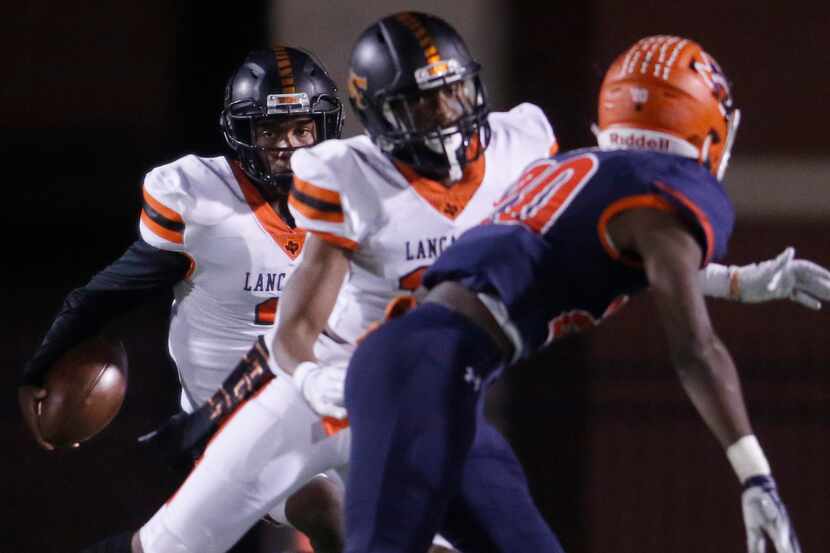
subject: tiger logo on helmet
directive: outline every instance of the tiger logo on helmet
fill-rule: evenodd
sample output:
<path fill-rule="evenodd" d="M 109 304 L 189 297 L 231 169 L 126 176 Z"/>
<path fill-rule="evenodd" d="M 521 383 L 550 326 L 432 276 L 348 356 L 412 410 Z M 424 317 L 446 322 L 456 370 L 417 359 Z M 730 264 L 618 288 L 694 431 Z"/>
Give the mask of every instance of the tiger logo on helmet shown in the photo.
<path fill-rule="evenodd" d="M 719 180 L 723 179 L 740 119 L 740 111 L 734 107 L 729 83 L 719 65 L 698 43 L 683 37 L 661 35 L 643 38 L 616 59 L 605 75 L 599 95 L 597 139 L 601 149 L 641 149 L 661 151 L 696 159 L 708 167 Z"/>

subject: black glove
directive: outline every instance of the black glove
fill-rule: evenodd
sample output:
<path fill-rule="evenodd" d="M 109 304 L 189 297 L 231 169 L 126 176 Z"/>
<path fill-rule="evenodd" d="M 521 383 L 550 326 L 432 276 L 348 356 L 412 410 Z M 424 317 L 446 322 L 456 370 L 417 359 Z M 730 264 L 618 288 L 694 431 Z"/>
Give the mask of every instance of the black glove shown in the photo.
<path fill-rule="evenodd" d="M 193 463 L 201 456 L 208 442 L 222 423 L 241 405 L 269 382 L 274 376 L 267 363 L 270 353 L 263 338 L 260 336 L 252 348 L 229 375 L 214 395 L 204 404 L 191 414 L 181 413 L 174 415 L 154 431 L 138 438 L 139 444 L 145 448 L 153 451 L 173 468 L 177 470 L 191 468 Z"/>
<path fill-rule="evenodd" d="M 211 420 L 204 406 L 192 413 L 179 412 L 171 417 L 155 430 L 138 438 L 139 445 L 144 449 L 150 451 L 163 460 L 174 470 L 188 470 L 202 454 L 208 442 L 218 427 L 217 423 Z"/>

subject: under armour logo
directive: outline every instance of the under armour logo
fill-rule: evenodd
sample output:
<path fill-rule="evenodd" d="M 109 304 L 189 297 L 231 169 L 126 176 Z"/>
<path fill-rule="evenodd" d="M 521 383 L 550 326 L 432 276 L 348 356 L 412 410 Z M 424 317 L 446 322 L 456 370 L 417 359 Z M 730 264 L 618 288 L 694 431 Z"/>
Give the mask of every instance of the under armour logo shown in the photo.
<path fill-rule="evenodd" d="M 296 253 L 299 249 L 299 245 L 296 241 L 292 240 L 288 240 L 290 241 L 287 241 L 285 247 L 288 252 L 292 254 L 296 254 Z"/>
<path fill-rule="evenodd" d="M 467 367 L 465 373 L 464 380 L 472 385 L 474 391 L 478 392 L 480 389 L 482 381 L 481 377 L 477 375 L 472 367 Z"/>
<path fill-rule="evenodd" d="M 449 215 L 451 217 L 455 217 L 457 214 L 459 210 L 458 206 L 457 206 L 453 204 L 449 203 L 445 205 L 443 210 L 445 214 Z"/>

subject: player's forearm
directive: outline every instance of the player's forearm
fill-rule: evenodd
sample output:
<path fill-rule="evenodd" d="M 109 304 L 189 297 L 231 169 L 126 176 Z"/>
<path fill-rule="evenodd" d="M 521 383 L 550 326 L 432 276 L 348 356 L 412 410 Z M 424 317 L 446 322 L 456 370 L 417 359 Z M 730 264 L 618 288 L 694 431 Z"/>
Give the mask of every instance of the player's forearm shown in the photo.
<path fill-rule="evenodd" d="M 674 354 L 673 358 L 680 381 L 687 395 L 704 421 L 723 447 L 727 448 L 742 437 L 752 433 L 737 372 L 730 355 L 716 335 L 712 336 Z"/>
<path fill-rule="evenodd" d="M 288 284 L 281 300 L 279 323 L 272 347 L 275 360 L 280 368 L 291 375 L 299 363 L 316 360 L 313 349 L 315 342 L 322 331 L 333 308 L 335 296 L 331 294 L 321 293 L 320 280 L 315 276 L 325 271 L 313 265 L 301 264 L 289 280 Z"/>
<path fill-rule="evenodd" d="M 131 292 L 117 294 L 89 291 L 85 287 L 71 291 L 67 296 L 59 312 L 38 348 L 24 369 L 22 384 L 41 386 L 43 377 L 50 365 L 65 352 L 85 339 L 98 334 L 103 327 L 118 314 L 131 308 L 136 301 Z"/>
<path fill-rule="evenodd" d="M 139 239 L 116 261 L 92 277 L 88 284 L 69 293 L 44 338 L 24 370 L 23 383 L 39 386 L 48 367 L 66 351 L 83 340 L 98 333 L 105 325 L 116 317 L 129 311 L 145 300 L 161 291 L 169 290 L 172 284 L 183 278 L 190 265 L 189 259 L 178 253 L 162 251 L 147 244 Z"/>
<path fill-rule="evenodd" d="M 317 238 L 311 234 L 307 240 L 304 253 L 304 258 L 289 280 L 280 303 L 279 324 L 272 347 L 277 364 L 287 373 L 292 374 L 297 365 L 304 362 L 316 362 L 313 350 L 316 340 L 325 327 L 332 311 L 349 266 L 349 262 L 344 251 Z"/>
<path fill-rule="evenodd" d="M 316 357 L 314 353 L 314 344 L 324 325 L 307 320 L 300 320 L 293 323 L 280 323 L 280 328 L 276 334 L 273 346 L 273 353 L 278 366 L 288 374 L 292 374 L 296 366 L 303 362 L 316 362 Z"/>

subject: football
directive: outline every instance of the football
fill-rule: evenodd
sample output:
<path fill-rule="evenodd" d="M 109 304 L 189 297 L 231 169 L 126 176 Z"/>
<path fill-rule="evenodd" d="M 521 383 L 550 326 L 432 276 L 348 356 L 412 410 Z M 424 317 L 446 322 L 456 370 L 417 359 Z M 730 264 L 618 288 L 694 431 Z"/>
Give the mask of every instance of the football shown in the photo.
<path fill-rule="evenodd" d="M 56 447 L 69 447 L 87 440 L 105 428 L 120 410 L 125 396 L 127 381 L 127 357 L 123 344 L 109 341 L 99 337 L 94 337 L 83 342 L 67 352 L 50 367 L 44 380 L 48 395 L 39 406 L 39 428 L 44 439 Z"/>

